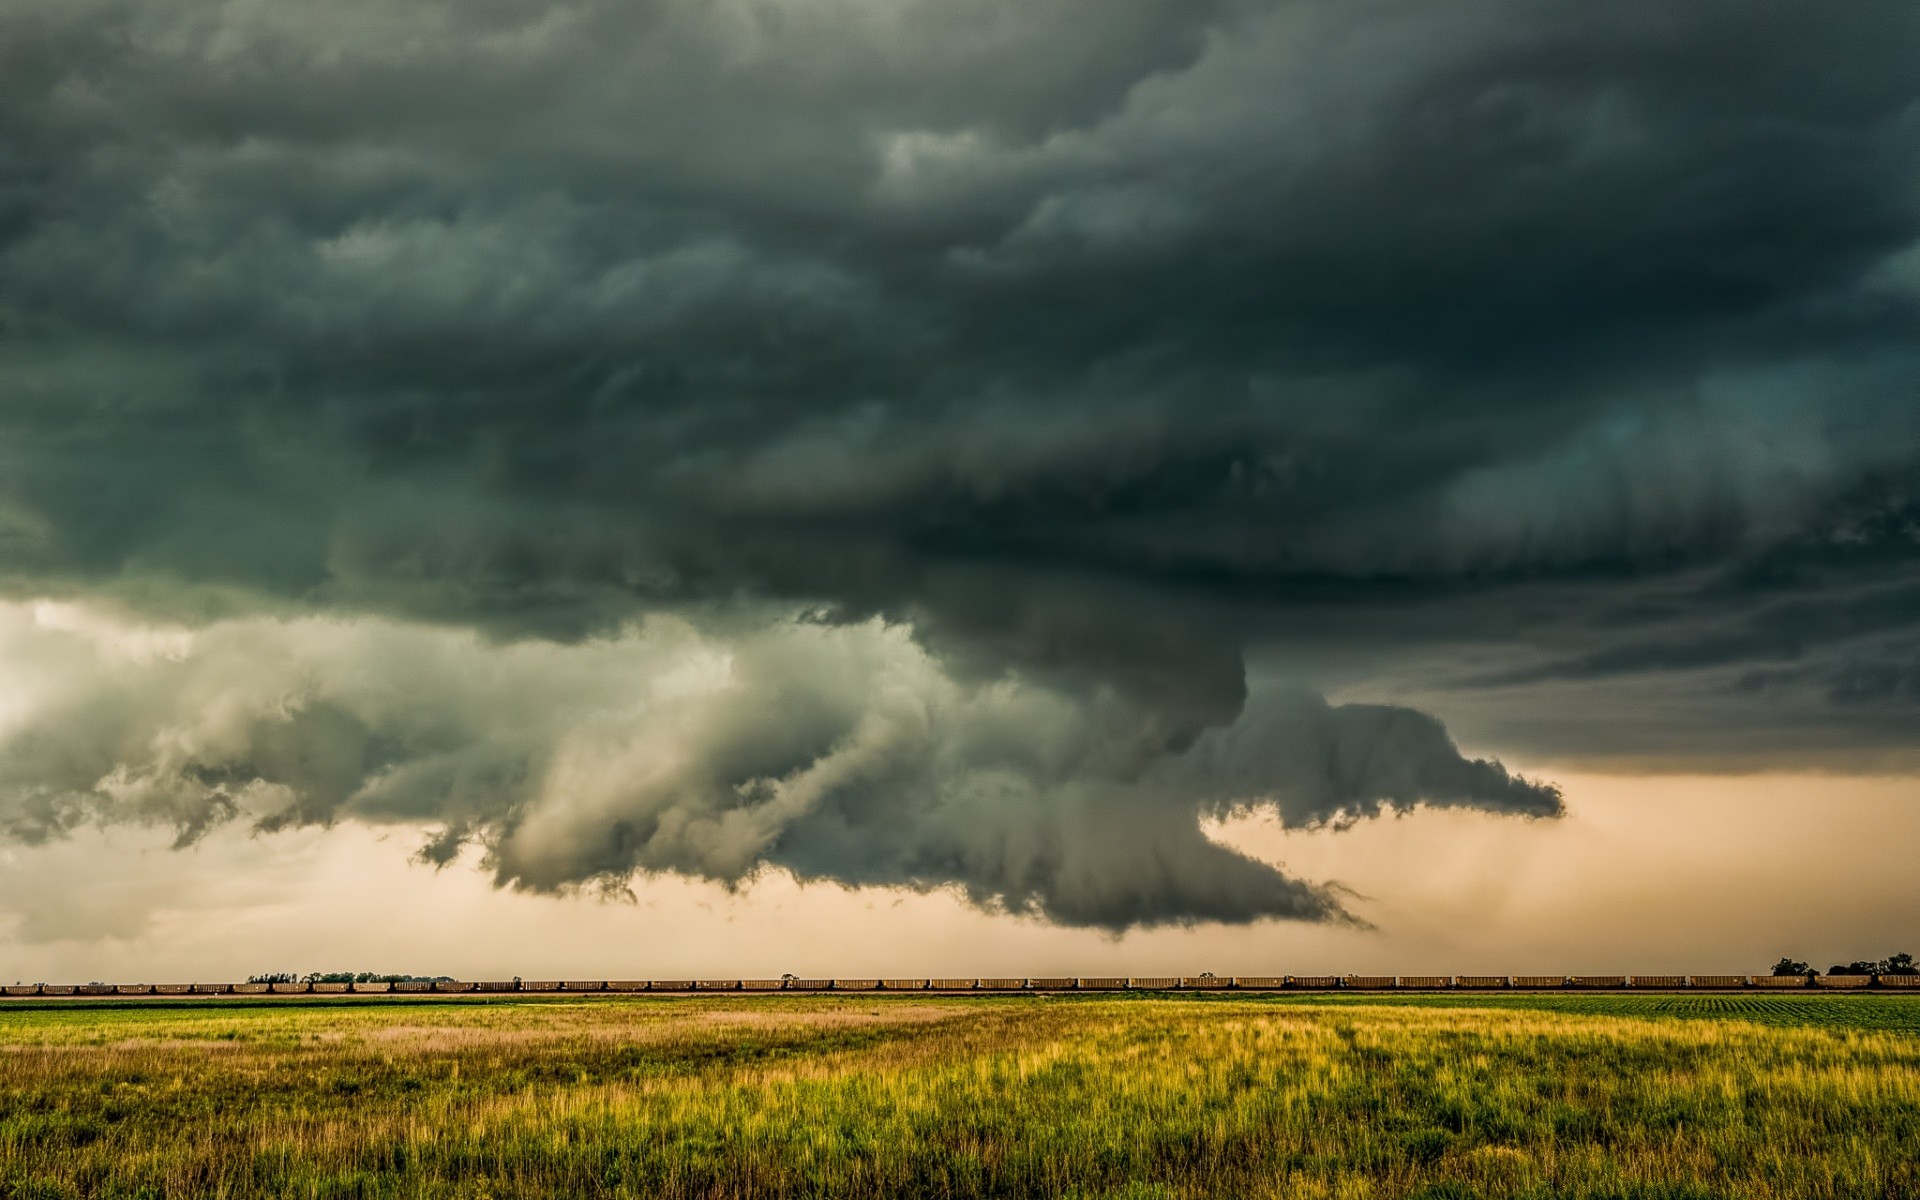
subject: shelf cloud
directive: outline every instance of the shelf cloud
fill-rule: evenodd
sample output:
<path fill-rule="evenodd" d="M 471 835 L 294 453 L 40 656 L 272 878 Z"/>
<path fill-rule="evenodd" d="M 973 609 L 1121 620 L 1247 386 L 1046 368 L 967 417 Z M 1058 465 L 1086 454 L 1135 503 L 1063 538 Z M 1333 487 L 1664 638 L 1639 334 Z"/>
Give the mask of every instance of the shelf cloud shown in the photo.
<path fill-rule="evenodd" d="M 1307 692 L 1256 693 L 1233 723 L 1173 743 L 1157 713 L 1106 688 L 1082 694 L 1006 678 L 972 685 L 955 680 L 900 626 L 779 621 L 730 638 L 677 618 L 657 617 L 587 643 L 490 645 L 468 634 L 365 619 L 232 619 L 191 631 L 130 628 L 84 611 L 47 605 L 0 612 L 0 641 L 26 709 L 0 731 L 0 831 L 33 843 L 91 821 L 172 825 L 183 845 L 234 819 L 265 830 L 346 820 L 440 825 L 420 857 L 444 864 L 468 841 L 480 842 L 499 883 L 539 891 L 620 886 L 636 872 L 673 872 L 739 886 L 771 866 L 803 878 L 928 890 L 954 886 L 979 905 L 1099 927 L 1275 917 L 1345 919 L 1334 896 L 1205 838 L 1202 818 L 1261 808 L 1298 827 L 1345 822 L 1426 803 L 1545 817 L 1560 812 L 1559 793 L 1458 753 L 1436 721 L 1403 708 L 1328 704 Z"/>

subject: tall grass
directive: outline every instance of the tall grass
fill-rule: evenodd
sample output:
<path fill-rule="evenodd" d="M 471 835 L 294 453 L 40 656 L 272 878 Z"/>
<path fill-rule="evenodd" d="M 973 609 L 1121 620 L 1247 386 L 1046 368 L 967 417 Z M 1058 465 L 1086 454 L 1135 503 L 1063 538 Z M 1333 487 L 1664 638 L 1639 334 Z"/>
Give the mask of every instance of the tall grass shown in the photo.
<path fill-rule="evenodd" d="M 1670 992 L 1642 994 L 1604 993 L 1481 994 L 1469 993 L 1434 994 L 1350 993 L 1327 995 L 1267 994 L 1258 997 L 1258 1002 L 1281 1005 L 1390 1005 L 1398 1007 L 1477 1008 L 1634 1017 L 1734 1019 L 1772 1025 L 1899 1031 L 1920 1034 L 1920 994 L 1854 993 L 1826 994 L 1811 992 L 1766 995 Z"/>
<path fill-rule="evenodd" d="M 1920 1039 L 1897 1033 L 1510 1009 L 1170 1000 L 855 1001 L 825 998 L 774 1002 L 677 1000 L 372 1007 L 0 1012 L 0 1196 L 611 1197 L 1489 1197 L 1902 1197 L 1920 1195 Z"/>

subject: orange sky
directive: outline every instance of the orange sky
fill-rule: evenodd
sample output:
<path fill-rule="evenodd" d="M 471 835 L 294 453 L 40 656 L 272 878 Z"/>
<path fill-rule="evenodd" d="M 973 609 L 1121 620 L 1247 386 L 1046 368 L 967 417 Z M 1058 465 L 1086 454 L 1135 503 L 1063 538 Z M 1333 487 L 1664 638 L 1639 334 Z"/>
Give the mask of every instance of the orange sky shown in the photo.
<path fill-rule="evenodd" d="M 1784 952 L 1818 964 L 1920 948 L 1920 873 L 1912 870 L 1912 847 L 1920 842 L 1920 779 L 1797 775 L 1725 777 L 1564 775 L 1527 767 L 1564 785 L 1570 812 L 1562 821 L 1529 823 L 1462 812 L 1422 812 L 1335 832 L 1284 832 L 1262 817 L 1227 823 L 1216 835 L 1307 878 L 1339 881 L 1373 930 L 1282 923 L 1142 931 L 1119 937 L 974 912 L 954 897 L 806 886 L 774 873 L 739 894 L 674 878 L 639 882 L 632 902 L 501 893 L 468 861 L 438 872 L 407 861 L 422 831 L 346 825 L 260 837 L 224 828 L 193 849 L 171 851 L 164 836 L 123 828 L 35 848 L 0 849 L 0 974 L 9 980 L 226 978 L 267 970 L 373 969 L 475 977 L 1039 973 L 1595 972 L 1760 971 Z"/>

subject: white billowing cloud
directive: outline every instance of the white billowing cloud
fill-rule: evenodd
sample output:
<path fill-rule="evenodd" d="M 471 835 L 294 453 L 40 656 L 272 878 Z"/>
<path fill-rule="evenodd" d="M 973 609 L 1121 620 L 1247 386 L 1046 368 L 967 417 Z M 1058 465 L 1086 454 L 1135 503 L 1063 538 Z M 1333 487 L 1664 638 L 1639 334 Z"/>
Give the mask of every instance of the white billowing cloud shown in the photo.
<path fill-rule="evenodd" d="M 1094 926 L 1343 915 L 1326 892 L 1209 840 L 1202 825 L 1210 814 L 1268 808 L 1292 826 L 1345 823 L 1423 802 L 1544 816 L 1559 812 L 1558 792 L 1459 754 L 1435 720 L 1408 709 L 1327 703 L 1305 692 L 1257 692 L 1235 723 L 1191 737 L 1169 735 L 1154 713 L 1110 688 L 1081 692 L 1022 677 L 958 678 L 899 624 L 654 615 L 597 641 L 489 643 L 473 633 L 370 619 L 244 617 L 191 629 L 146 627 L 85 607 L 43 603 L 0 605 L 0 660 L 13 698 L 0 731 L 0 827 L 17 840 L 44 842 L 87 823 L 170 825 L 185 844 L 225 821 L 246 820 L 265 830 L 338 822 L 437 824 L 445 829 L 421 853 L 441 864 L 477 841 L 498 883 L 539 891 L 622 884 L 637 874 L 675 874 L 739 885 L 774 865 L 807 879 L 923 889 L 957 886 L 975 903 Z"/>

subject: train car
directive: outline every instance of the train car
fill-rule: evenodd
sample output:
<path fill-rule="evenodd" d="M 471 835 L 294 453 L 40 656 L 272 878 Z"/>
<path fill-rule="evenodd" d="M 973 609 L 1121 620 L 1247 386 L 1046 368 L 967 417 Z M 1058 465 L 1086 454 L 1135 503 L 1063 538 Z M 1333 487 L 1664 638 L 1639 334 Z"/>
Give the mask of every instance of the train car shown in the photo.
<path fill-rule="evenodd" d="M 1513 976 L 1511 986 L 1515 988 L 1526 989 L 1546 989 L 1559 988 L 1567 986 L 1568 980 L 1566 976 Z"/>
<path fill-rule="evenodd" d="M 351 992 L 355 994 L 382 994 L 391 991 L 392 985 L 390 981 L 380 980 L 368 980 L 364 981 L 355 981 L 350 987 Z"/>
<path fill-rule="evenodd" d="M 651 992 L 684 993 L 695 990 L 695 982 L 690 980 L 650 980 L 647 990 Z"/>
<path fill-rule="evenodd" d="M 1504 989 L 1511 986 L 1511 978 L 1506 976 L 1484 976 L 1463 975 L 1455 977 L 1457 988 L 1468 989 Z"/>
<path fill-rule="evenodd" d="M 1825 989 L 1849 989 L 1870 987 L 1874 977 L 1866 975 L 1825 975 L 1813 977 L 1813 986 Z"/>
<path fill-rule="evenodd" d="M 1232 978 L 1232 984 L 1235 989 L 1244 990 L 1276 990 L 1286 987 L 1286 976 L 1256 977 L 1237 976 Z"/>
<path fill-rule="evenodd" d="M 878 989 L 880 980 L 876 979 L 835 979 L 832 984 L 832 990 L 839 991 L 869 991 Z"/>
<path fill-rule="evenodd" d="M 268 984 L 268 989 L 271 994 L 308 994 L 311 990 L 312 984 L 302 981 L 297 982 L 275 983 Z"/>
<path fill-rule="evenodd" d="M 261 995 L 270 993 L 270 985 L 263 983 L 255 983 L 249 982 L 226 985 L 228 994 L 239 995 Z"/>
<path fill-rule="evenodd" d="M 1074 990 L 1077 985 L 1077 979 L 1070 977 L 1043 977 L 1026 979 L 1026 986 L 1029 990 L 1052 991 Z"/>
<path fill-rule="evenodd" d="M 41 995 L 42 985 L 36 984 L 34 985 L 7 985 L 0 989 L 0 993 L 10 997 L 24 997 Z"/>
<path fill-rule="evenodd" d="M 740 980 L 695 980 L 693 990 L 700 992 L 729 991 L 740 991 Z"/>
<path fill-rule="evenodd" d="M 153 994 L 153 985 L 147 984 L 121 984 L 113 986 L 113 994 L 128 996 L 143 996 Z"/>
<path fill-rule="evenodd" d="M 1452 977 L 1442 976 L 1400 976 L 1398 984 L 1399 988 L 1411 990 L 1438 990 L 1450 988 L 1452 984 Z"/>
<path fill-rule="evenodd" d="M 650 982 L 646 980 L 608 980 L 605 985 L 605 990 L 611 992 L 630 994 L 646 992 L 650 990 Z"/>
<path fill-rule="evenodd" d="M 1684 988 L 1690 986 L 1688 976 L 1630 976 L 1627 983 L 1630 988 L 1673 989 Z"/>
<path fill-rule="evenodd" d="M 999 991 L 1011 991 L 1020 990 L 1024 984 L 1024 980 L 1008 978 L 981 978 L 976 981 L 978 990 Z"/>
<path fill-rule="evenodd" d="M 235 985 L 227 983 L 195 983 L 190 986 L 190 993 L 194 995 L 220 995 L 231 994 Z"/>
<path fill-rule="evenodd" d="M 434 983 L 427 981 L 411 980 L 407 981 L 396 981 L 391 984 L 390 991 L 396 994 L 420 994 L 429 993 L 434 990 Z"/>
<path fill-rule="evenodd" d="M 1812 986 L 1808 977 L 1795 975 L 1791 976 L 1769 976 L 1751 976 L 1751 986 L 1758 988 L 1806 988 Z"/>
<path fill-rule="evenodd" d="M 1128 990 L 1152 990 L 1156 991 L 1173 990 L 1179 987 L 1180 980 L 1176 977 L 1129 977 L 1127 983 Z"/>
<path fill-rule="evenodd" d="M 930 990 L 949 991 L 957 991 L 974 990 L 978 981 L 974 979 L 954 979 L 930 979 Z"/>
<path fill-rule="evenodd" d="M 881 984 L 882 990 L 893 991 L 924 991 L 929 989 L 931 981 L 927 979 L 882 979 Z"/>
<path fill-rule="evenodd" d="M 347 994 L 351 989 L 351 983 L 344 981 L 336 982 L 314 982 L 311 986 L 311 991 L 316 994 Z"/>
<path fill-rule="evenodd" d="M 1575 976 L 1567 978 L 1567 986 L 1575 988 L 1594 989 L 1619 989 L 1627 986 L 1627 978 L 1623 976 Z"/>
<path fill-rule="evenodd" d="M 741 981 L 742 990 L 747 991 L 761 992 L 782 990 L 785 986 L 785 980 L 777 979 L 746 979 Z"/>
<path fill-rule="evenodd" d="M 66 997 L 78 994 L 78 985 L 43 984 L 40 988 L 40 995 L 51 997 L 55 996 Z"/>
<path fill-rule="evenodd" d="M 115 994 L 116 990 L 114 985 L 102 984 L 75 985 L 74 994 L 82 996 L 105 996 Z"/>
<path fill-rule="evenodd" d="M 801 991 L 830 991 L 834 982 L 830 979 L 807 979 L 794 978 L 787 980 L 788 990 Z"/>
<path fill-rule="evenodd" d="M 1689 987 L 1699 989 L 1735 989 L 1747 987 L 1750 977 L 1743 975 L 1694 975 L 1686 977 Z"/>
<path fill-rule="evenodd" d="M 1358 976 L 1350 975 L 1344 979 L 1342 986 L 1350 989 L 1365 990 L 1381 990 L 1392 989 L 1397 986 L 1397 977 L 1389 976 Z"/>
<path fill-rule="evenodd" d="M 1331 990 L 1339 987 L 1339 978 L 1334 976 L 1303 976 L 1287 975 L 1285 984 L 1289 989 L 1306 990 Z"/>
<path fill-rule="evenodd" d="M 1181 977 L 1179 986 L 1184 989 L 1197 990 L 1222 990 L 1230 987 L 1230 978 L 1204 975 L 1193 977 Z"/>
<path fill-rule="evenodd" d="M 1920 975 L 1881 975 L 1876 977 L 1877 986 L 1889 988 L 1897 988 L 1920 989 Z"/>
<path fill-rule="evenodd" d="M 470 981 L 448 980 L 438 980 L 431 983 L 431 990 L 436 993 L 462 994 L 474 992 L 476 988 L 476 984 Z"/>
<path fill-rule="evenodd" d="M 476 981 L 474 991 L 478 993 L 493 994 L 513 994 L 519 992 L 519 986 L 516 980 L 491 980 L 489 981 Z"/>
<path fill-rule="evenodd" d="M 560 991 L 572 993 L 589 993 L 606 991 L 606 980 L 562 980 Z"/>

